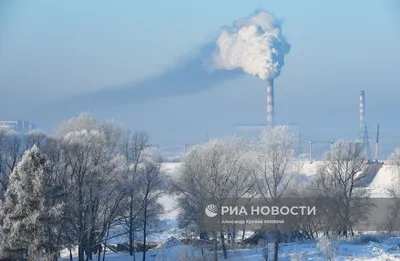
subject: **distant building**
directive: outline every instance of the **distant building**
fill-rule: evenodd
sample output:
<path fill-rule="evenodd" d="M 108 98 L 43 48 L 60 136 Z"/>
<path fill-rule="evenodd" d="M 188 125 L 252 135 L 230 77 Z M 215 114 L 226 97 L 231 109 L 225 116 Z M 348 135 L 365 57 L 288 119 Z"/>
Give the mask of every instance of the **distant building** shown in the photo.
<path fill-rule="evenodd" d="M 0 121 L 0 127 L 5 127 L 15 131 L 21 134 L 23 134 L 35 129 L 36 129 L 36 125 L 27 121 L 17 120 L 13 121 Z"/>

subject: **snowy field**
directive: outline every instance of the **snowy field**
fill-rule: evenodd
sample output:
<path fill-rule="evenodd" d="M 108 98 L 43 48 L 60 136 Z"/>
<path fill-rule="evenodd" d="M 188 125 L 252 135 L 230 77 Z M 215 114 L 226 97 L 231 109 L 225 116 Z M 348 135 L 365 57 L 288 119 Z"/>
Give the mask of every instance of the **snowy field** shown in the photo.
<path fill-rule="evenodd" d="M 400 260 L 400 237 L 387 238 L 378 243 L 376 242 L 359 242 L 355 241 L 349 242 L 340 242 L 337 249 L 338 253 L 333 260 L 341 261 L 344 260 L 370 260 L 391 261 Z M 202 260 L 207 261 L 212 260 L 212 250 L 185 245 L 176 240 L 171 244 L 165 243 L 151 251 L 147 252 L 146 260 L 153 261 L 198 261 Z M 279 261 L 285 261 L 300 260 L 304 261 L 311 260 L 317 261 L 328 260 L 318 247 L 316 243 L 312 243 L 294 244 L 281 244 L 280 250 Z M 251 249 L 237 249 L 228 251 L 228 261 L 263 261 L 263 248 L 253 248 Z M 106 253 L 106 260 L 115 261 L 130 261 L 134 258 L 125 253 Z M 136 253 L 136 260 L 142 260 L 143 253 Z M 219 260 L 224 260 L 222 252 L 218 252 Z M 61 260 L 69 260 L 66 252 Z M 271 254 L 273 245 L 270 245 L 269 250 Z M 96 254 L 92 260 L 97 260 Z"/>

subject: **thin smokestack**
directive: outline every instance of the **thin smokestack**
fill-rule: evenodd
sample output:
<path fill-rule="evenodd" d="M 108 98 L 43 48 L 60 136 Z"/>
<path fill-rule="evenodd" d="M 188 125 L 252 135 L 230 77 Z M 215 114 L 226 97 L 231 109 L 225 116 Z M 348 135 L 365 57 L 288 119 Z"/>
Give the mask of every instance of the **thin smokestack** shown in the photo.
<path fill-rule="evenodd" d="M 375 160 L 377 163 L 378 159 L 378 155 L 379 141 L 379 125 L 378 123 L 377 132 L 375 147 Z"/>
<path fill-rule="evenodd" d="M 267 123 L 269 127 L 273 127 L 274 125 L 274 83 L 272 79 L 267 79 Z"/>
<path fill-rule="evenodd" d="M 360 121 L 360 127 L 362 130 L 365 126 L 365 95 L 364 91 L 360 91 L 359 105 Z"/>

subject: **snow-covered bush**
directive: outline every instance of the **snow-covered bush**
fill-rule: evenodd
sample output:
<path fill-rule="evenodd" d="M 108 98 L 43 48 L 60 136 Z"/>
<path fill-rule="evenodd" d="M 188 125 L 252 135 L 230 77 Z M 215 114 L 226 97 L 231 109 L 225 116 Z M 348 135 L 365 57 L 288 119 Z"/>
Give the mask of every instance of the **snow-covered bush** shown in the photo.
<path fill-rule="evenodd" d="M 367 234 L 362 234 L 354 238 L 353 243 L 356 244 L 367 244 L 372 242 L 379 243 L 385 242 L 389 240 L 396 239 L 398 240 L 398 238 L 395 234 L 391 233 L 365 233 Z"/>
<path fill-rule="evenodd" d="M 333 237 L 323 237 L 318 241 L 317 246 L 325 257 L 330 261 L 334 260 L 339 254 L 339 241 L 337 238 Z"/>
<path fill-rule="evenodd" d="M 303 252 L 299 250 L 298 250 L 292 255 L 290 260 L 293 261 L 307 261 L 308 259 L 306 253 Z"/>
<path fill-rule="evenodd" d="M 367 244 L 371 242 L 373 242 L 378 243 L 382 241 L 382 236 L 378 234 L 363 234 L 354 240 L 354 243 L 359 244 Z"/>

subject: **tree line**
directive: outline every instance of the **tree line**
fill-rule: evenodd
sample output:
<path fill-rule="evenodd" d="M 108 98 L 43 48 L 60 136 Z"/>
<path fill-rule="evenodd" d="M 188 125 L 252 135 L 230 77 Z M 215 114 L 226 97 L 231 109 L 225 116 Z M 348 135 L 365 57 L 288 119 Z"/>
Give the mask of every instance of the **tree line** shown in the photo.
<path fill-rule="evenodd" d="M 0 255 L 2 259 L 17 260 L 26 258 L 33 261 L 41 259 L 56 260 L 61 249 L 70 249 L 72 260 L 72 251 L 77 245 L 79 261 L 92 260 L 94 252 L 100 252 L 100 246 L 107 246 L 113 228 L 118 227 L 128 238 L 129 253 L 135 258 L 135 243 L 140 240 L 146 252 L 147 236 L 165 210 L 158 199 L 166 193 L 176 196 L 179 213 L 178 219 L 180 228 L 186 231 L 188 237 L 207 239 L 213 242 L 214 260 L 218 260 L 217 250 L 221 247 L 225 260 L 228 255 L 229 244 L 236 244 L 237 239 L 245 240 L 246 227 L 240 232 L 235 226 L 203 234 L 200 227 L 202 199 L 211 198 L 216 202 L 223 202 L 227 199 L 250 199 L 254 198 L 277 199 L 288 197 L 315 198 L 330 197 L 334 203 L 320 219 L 302 220 L 291 234 L 291 239 L 316 239 L 321 231 L 326 234 L 346 236 L 353 233 L 353 226 L 369 205 L 360 199 L 369 197 L 367 188 L 363 185 L 373 170 L 365 161 L 362 142 L 340 140 L 333 144 L 313 176 L 302 175 L 303 164 L 296 159 L 295 150 L 299 138 L 284 126 L 277 126 L 266 130 L 256 142 L 235 137 L 219 140 L 211 140 L 193 147 L 184 155 L 177 175 L 170 179 L 161 168 L 162 159 L 158 150 L 152 146 L 148 136 L 145 132 L 131 132 L 111 121 L 99 123 L 89 114 L 84 113 L 63 123 L 50 135 L 35 131 L 22 136 L 0 127 L 0 219 Z M 273 258 L 277 261 L 280 244 L 287 235 L 277 231 L 262 231 L 273 245 Z M 400 151 L 391 156 L 393 162 L 400 162 Z M 268 261 L 270 249 L 266 247 L 263 254 Z"/>
<path fill-rule="evenodd" d="M 148 135 L 144 132 L 130 132 L 110 121 L 99 124 L 90 114 L 84 113 L 63 123 L 50 136 L 36 130 L 23 136 L 4 128 L 0 128 L 0 196 L 1 200 L 0 215 L 1 220 L 0 235 L 0 255 L 2 259 L 15 260 L 57 260 L 60 251 L 65 248 L 70 249 L 70 257 L 72 261 L 72 250 L 77 246 L 79 261 L 92 260 L 93 253 L 99 253 L 97 257 L 100 261 L 100 245 L 106 246 L 111 230 L 117 225 L 121 234 L 128 235 L 130 255 L 134 255 L 135 240 L 139 240 L 146 248 L 146 239 L 150 230 L 158 218 L 163 212 L 163 208 L 158 199 L 167 189 L 167 178 L 161 168 L 161 157 L 159 152 L 151 146 Z"/>
<path fill-rule="evenodd" d="M 212 199 L 219 207 L 225 202 L 236 202 L 234 200 L 259 198 L 267 200 L 277 200 L 287 198 L 297 198 L 307 200 L 329 199 L 329 205 L 324 207 L 320 214 L 313 218 L 301 217 L 295 223 L 293 229 L 290 233 L 281 231 L 277 228 L 272 231 L 258 230 L 257 238 L 263 238 L 265 243 L 264 258 L 268 261 L 271 254 L 274 261 L 278 260 L 279 246 L 282 241 L 293 240 L 316 239 L 321 235 L 346 237 L 354 234 L 354 226 L 368 211 L 371 205 L 367 199 L 369 195 L 366 181 L 374 171 L 375 165 L 366 164 L 362 142 L 340 140 L 332 144 L 323 161 L 318 164 L 315 175 L 304 175 L 304 164 L 296 158 L 295 151 L 299 137 L 291 132 L 284 126 L 276 126 L 266 130 L 256 142 L 247 141 L 236 137 L 223 140 L 213 140 L 193 147 L 182 160 L 179 178 L 172 183 L 176 193 L 181 211 L 179 217 L 181 228 L 187 228 L 195 235 L 199 235 L 204 239 L 212 240 L 214 247 L 214 261 L 218 260 L 217 249 L 222 248 L 224 259 L 228 259 L 228 243 L 237 244 L 236 240 L 241 237 L 241 242 L 251 242 L 245 236 L 246 229 L 244 225 L 241 232 L 233 225 L 222 226 L 221 231 L 208 231 L 202 234 L 200 215 L 202 211 L 202 198 Z M 271 243 L 271 249 L 267 246 Z"/>

